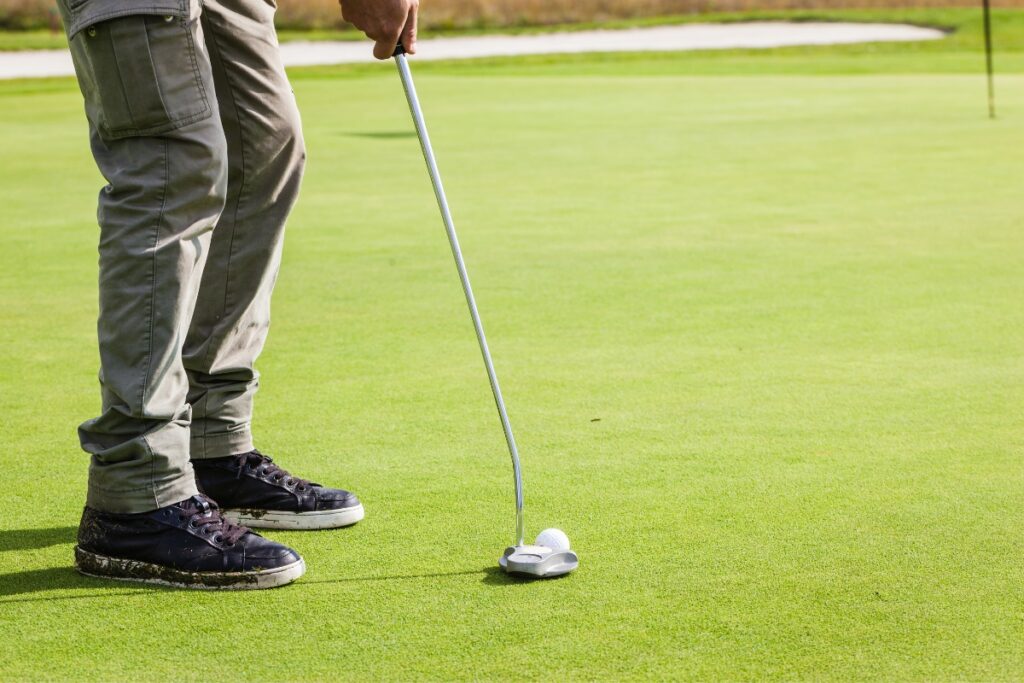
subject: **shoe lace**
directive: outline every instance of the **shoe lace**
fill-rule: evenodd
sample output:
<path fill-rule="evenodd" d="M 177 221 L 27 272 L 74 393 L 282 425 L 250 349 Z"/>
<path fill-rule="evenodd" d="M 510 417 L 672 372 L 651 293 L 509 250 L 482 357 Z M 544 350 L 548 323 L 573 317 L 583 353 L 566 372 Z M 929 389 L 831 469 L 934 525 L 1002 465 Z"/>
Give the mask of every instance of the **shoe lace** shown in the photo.
<path fill-rule="evenodd" d="M 284 480 L 286 486 L 294 486 L 301 491 L 314 485 L 310 481 L 294 476 L 273 462 L 272 458 L 255 450 L 236 456 L 236 465 L 238 469 L 236 478 L 240 478 L 244 468 L 248 468 L 264 476 L 269 475 L 276 481 Z"/>
<path fill-rule="evenodd" d="M 235 524 L 222 517 L 216 503 L 198 494 L 183 502 L 179 506 L 180 510 L 179 521 L 188 521 L 189 527 L 198 528 L 202 535 L 207 536 L 212 535 L 214 540 L 229 546 L 238 541 L 242 536 L 251 530 L 247 527 Z"/>

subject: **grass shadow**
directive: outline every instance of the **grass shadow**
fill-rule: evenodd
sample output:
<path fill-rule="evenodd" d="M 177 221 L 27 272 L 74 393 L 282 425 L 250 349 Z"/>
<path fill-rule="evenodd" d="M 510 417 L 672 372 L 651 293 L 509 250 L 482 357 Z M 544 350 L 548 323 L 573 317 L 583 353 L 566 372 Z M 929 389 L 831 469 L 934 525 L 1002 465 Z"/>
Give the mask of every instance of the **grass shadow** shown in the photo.
<path fill-rule="evenodd" d="M 168 590 L 161 587 L 129 584 L 117 581 L 83 576 L 70 566 L 30 570 L 0 575 L 0 605 L 10 603 L 44 601 L 59 601 L 77 599 L 102 598 L 153 593 Z M 15 597 L 8 599 L 8 596 L 21 596 L 33 593 L 56 590 L 79 589 L 107 589 L 114 587 L 122 590 L 83 594 L 30 597 Z"/>
<path fill-rule="evenodd" d="M 502 586 L 517 585 L 530 582 L 530 579 L 523 577 L 509 574 L 499 567 L 495 566 L 491 566 L 484 569 L 484 575 L 482 582 L 488 585 Z"/>
<path fill-rule="evenodd" d="M 130 583 L 82 576 L 70 565 L 71 559 L 70 547 L 68 553 L 69 566 L 52 567 L 0 574 L 0 605 L 7 603 L 39 601 L 53 601 L 147 594 L 171 590 L 163 587 Z M 300 580 L 297 586 L 367 582 L 390 582 L 481 575 L 483 584 L 495 586 L 509 586 L 530 583 L 532 579 L 507 574 L 497 566 L 489 566 L 484 568 L 445 572 L 429 572 Z M 74 543 L 77 526 L 31 529 L 0 530 L 0 552 L 30 550 Z M 18 597 L 48 591 L 102 589 L 102 593 L 65 594 L 52 596 Z"/>
<path fill-rule="evenodd" d="M 46 548 L 57 545 L 74 543 L 76 536 L 77 526 L 63 526 L 45 528 L 0 530 L 0 552 Z"/>
<path fill-rule="evenodd" d="M 15 603 L 47 601 L 59 601 L 149 595 L 170 591 L 183 590 L 169 587 L 129 583 L 83 576 L 71 566 L 38 569 L 0 575 L 0 605 Z M 389 582 L 478 575 L 483 574 L 482 583 L 493 586 L 511 586 L 528 584 L 537 580 L 508 574 L 498 567 L 489 566 L 484 568 L 460 571 L 394 575 L 390 575 L 301 580 L 292 586 L 336 584 L 358 582 Z M 18 597 L 33 593 L 69 589 L 73 590 L 104 589 L 102 593 L 87 593 L 67 595 Z"/>
<path fill-rule="evenodd" d="M 498 586 L 506 586 L 523 585 L 535 582 L 538 578 L 509 574 L 497 566 L 488 566 L 480 569 L 458 571 L 409 574 L 330 578 L 320 579 L 300 580 L 298 585 L 351 583 L 352 582 L 386 582 L 427 579 L 477 575 L 482 575 L 481 582 L 487 585 Z M 557 580 L 565 577 L 552 577 L 543 579 L 545 581 Z"/>
<path fill-rule="evenodd" d="M 538 579 L 508 574 L 498 566 L 488 566 L 480 569 L 445 572 L 431 572 L 412 574 L 386 575 L 300 580 L 297 585 L 326 584 L 332 584 L 356 582 L 388 582 L 478 575 L 482 575 L 481 582 L 488 585 L 501 586 L 524 585 L 535 581 Z"/>
<path fill-rule="evenodd" d="M 116 595 L 128 595 L 153 592 L 154 586 L 133 586 L 121 582 L 82 576 L 70 565 L 73 560 L 70 546 L 76 541 L 77 525 L 45 528 L 0 530 L 0 552 L 6 564 L 16 565 L 16 552 L 67 545 L 67 566 L 52 567 L 0 574 L 0 605 L 7 603 L 108 597 Z M 29 597 L 11 597 L 56 590 L 106 589 L 117 587 L 123 589 L 117 592 L 89 593 L 85 594 Z"/>
<path fill-rule="evenodd" d="M 352 582 L 385 582 L 424 579 L 476 575 L 480 574 L 482 570 L 465 570 L 463 571 L 424 573 L 416 574 L 388 575 L 353 577 L 345 577 L 330 579 L 320 579 L 300 580 L 298 585 L 347 583 Z"/>
<path fill-rule="evenodd" d="M 541 581 L 547 582 L 560 580 L 570 575 L 570 574 L 542 578 L 510 574 L 499 567 L 489 567 L 484 570 L 485 575 L 481 582 L 489 585 L 502 586 L 523 585 Z"/>

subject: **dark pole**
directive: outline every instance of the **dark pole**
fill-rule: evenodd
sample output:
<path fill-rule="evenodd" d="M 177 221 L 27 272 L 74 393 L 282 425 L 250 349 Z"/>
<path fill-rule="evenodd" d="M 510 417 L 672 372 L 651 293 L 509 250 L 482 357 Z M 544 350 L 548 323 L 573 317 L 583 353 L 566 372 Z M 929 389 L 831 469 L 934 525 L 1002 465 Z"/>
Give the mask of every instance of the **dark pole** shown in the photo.
<path fill-rule="evenodd" d="M 996 119 L 994 81 L 993 50 L 991 22 L 991 0 L 983 0 L 984 26 L 988 95 L 989 118 Z"/>

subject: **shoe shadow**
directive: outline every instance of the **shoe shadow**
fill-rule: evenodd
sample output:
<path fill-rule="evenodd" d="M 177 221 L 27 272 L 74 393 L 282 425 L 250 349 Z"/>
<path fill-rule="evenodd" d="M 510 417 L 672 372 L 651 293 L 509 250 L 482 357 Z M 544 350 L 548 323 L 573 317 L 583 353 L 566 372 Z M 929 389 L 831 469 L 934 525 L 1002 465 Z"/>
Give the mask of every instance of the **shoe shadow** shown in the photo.
<path fill-rule="evenodd" d="M 0 530 L 0 552 L 46 548 L 57 545 L 74 543 L 76 536 L 77 526 L 64 526 L 33 529 L 20 529 Z"/>
<path fill-rule="evenodd" d="M 68 566 L 53 567 L 0 574 L 0 604 L 19 602 L 59 600 L 106 597 L 113 595 L 128 595 L 153 591 L 152 587 L 126 585 L 119 582 L 82 576 L 70 565 L 72 561 L 71 545 L 76 541 L 77 526 L 0 530 L 0 558 L 5 566 L 17 566 L 17 552 L 66 545 Z M 123 589 L 114 593 L 90 594 L 25 597 L 11 597 L 56 590 L 109 588 L 116 587 Z"/>
<path fill-rule="evenodd" d="M 0 574 L 0 604 L 19 602 L 84 599 L 159 593 L 171 589 L 157 586 L 138 585 L 80 575 L 70 564 L 72 550 L 68 547 L 69 566 L 55 567 Z M 482 583 L 494 586 L 510 586 L 530 583 L 532 579 L 509 575 L 495 565 L 482 568 L 461 571 L 299 580 L 298 585 L 364 582 L 389 582 L 463 576 L 482 575 Z M 74 544 L 77 526 L 33 529 L 0 530 L 0 552 L 5 564 L 14 564 L 14 552 Z M 102 593 L 65 594 L 52 596 L 20 597 L 35 593 L 68 589 L 78 590 L 103 589 Z"/>
<path fill-rule="evenodd" d="M 169 589 L 157 586 L 134 585 L 116 581 L 83 576 L 70 566 L 45 568 L 0 575 L 0 606 L 10 603 L 105 598 L 120 596 L 151 594 Z M 106 589 L 101 593 L 64 594 L 49 596 L 19 597 L 34 593 L 69 589 L 75 590 Z M 110 588 L 118 589 L 111 592 Z"/>

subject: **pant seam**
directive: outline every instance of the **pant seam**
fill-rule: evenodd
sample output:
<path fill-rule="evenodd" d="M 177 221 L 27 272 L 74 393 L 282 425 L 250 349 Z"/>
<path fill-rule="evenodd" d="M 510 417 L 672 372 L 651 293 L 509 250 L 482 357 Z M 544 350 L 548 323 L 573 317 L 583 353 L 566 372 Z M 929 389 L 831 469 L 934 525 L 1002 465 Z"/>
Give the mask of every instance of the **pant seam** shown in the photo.
<path fill-rule="evenodd" d="M 195 37 L 190 27 L 186 32 L 189 48 L 189 56 L 193 66 L 194 81 L 199 89 L 207 114 L 213 111 L 206 92 L 206 88 L 200 75 L 199 63 L 196 54 L 196 48 Z M 189 23 L 189 19 L 184 19 L 183 22 L 187 28 Z M 202 6 L 200 2 L 200 16 L 199 20 L 201 24 Z"/>
<path fill-rule="evenodd" d="M 229 101 L 238 130 L 240 167 L 238 189 L 231 212 L 231 228 L 226 265 L 224 275 L 224 294 L 220 315 L 221 319 L 227 314 L 231 279 L 231 264 L 234 244 L 238 226 L 238 219 L 246 186 L 247 171 L 245 138 L 242 132 L 242 113 L 237 104 L 235 88 L 230 72 L 224 65 L 223 52 L 217 29 L 209 15 L 204 12 L 201 17 L 204 29 L 209 37 L 207 43 L 211 58 L 211 70 L 216 69 L 223 73 L 225 81 L 228 85 L 224 94 Z M 204 440 L 204 457 L 205 455 L 205 441 L 209 428 L 209 387 L 204 385 L 202 419 L 202 436 Z M 212 369 L 210 359 L 218 345 L 219 338 L 211 333 L 203 359 L 204 374 L 208 374 L 206 370 Z"/>
<path fill-rule="evenodd" d="M 140 440 L 144 445 L 149 456 L 150 462 L 150 480 L 149 491 L 153 498 L 154 505 L 158 508 L 161 507 L 158 495 L 157 496 L 155 482 L 156 478 L 155 463 L 156 459 L 151 446 L 145 434 L 142 434 Z"/>
<path fill-rule="evenodd" d="M 217 28 L 204 12 L 204 28 L 208 30 L 212 42 L 211 57 L 216 53 L 216 65 L 211 58 L 211 68 L 220 69 L 228 85 L 227 92 L 238 129 L 238 135 L 240 154 L 240 176 L 237 195 L 232 212 L 230 238 L 228 244 L 228 253 L 224 276 L 224 297 L 221 312 L 222 318 L 226 313 L 228 308 L 231 278 L 231 264 L 234 244 L 238 226 L 238 218 L 246 188 L 246 150 L 245 137 L 242 131 L 242 111 L 238 107 L 235 95 L 236 85 L 233 81 L 230 71 L 225 67 Z M 204 366 L 210 368 L 209 359 L 215 347 L 216 338 L 210 338 L 204 360 Z"/>
<path fill-rule="evenodd" d="M 147 313 L 149 321 L 149 326 L 147 332 L 147 360 L 146 369 L 140 389 L 140 413 L 146 415 L 146 393 L 149 388 L 149 380 L 152 372 L 153 356 L 153 343 L 155 320 L 153 309 L 153 303 L 156 293 L 156 278 L 160 229 L 162 224 L 166 205 L 167 189 L 169 177 L 169 163 L 168 142 L 165 138 L 162 143 L 164 174 L 161 190 L 161 198 L 160 209 L 156 219 L 152 250 L 150 281 L 150 292 L 147 303 Z"/>
<path fill-rule="evenodd" d="M 106 487 L 90 482 L 88 486 L 90 489 L 107 493 L 121 494 L 128 493 L 134 493 L 147 491 L 151 491 L 156 485 L 152 483 L 149 485 L 141 487 L 124 489 L 116 488 L 118 489 Z"/>
<path fill-rule="evenodd" d="M 208 436 L 193 436 L 190 440 L 190 446 L 200 441 L 202 455 L 198 455 L 193 450 L 192 461 L 231 455 L 236 455 L 241 452 L 247 452 L 252 449 L 252 435 L 251 428 L 247 427 L 245 430 Z M 212 444 L 215 448 L 219 444 L 226 450 L 233 451 L 225 453 L 212 452 L 208 446 Z"/>
<path fill-rule="evenodd" d="M 101 485 L 91 481 L 88 484 L 88 489 L 116 494 L 127 493 L 135 493 L 153 490 L 155 488 L 167 488 L 180 481 L 181 477 L 177 477 L 173 479 L 169 479 L 165 482 L 159 482 L 154 481 L 144 486 L 129 488 L 113 488 Z"/>
<path fill-rule="evenodd" d="M 205 441 L 226 440 L 235 439 L 239 435 L 244 435 L 248 436 L 252 433 L 248 426 L 244 430 L 240 430 L 209 435 L 194 435 L 190 437 L 190 441 Z"/>

